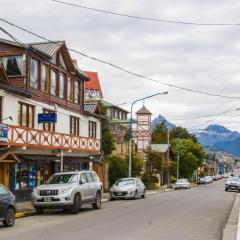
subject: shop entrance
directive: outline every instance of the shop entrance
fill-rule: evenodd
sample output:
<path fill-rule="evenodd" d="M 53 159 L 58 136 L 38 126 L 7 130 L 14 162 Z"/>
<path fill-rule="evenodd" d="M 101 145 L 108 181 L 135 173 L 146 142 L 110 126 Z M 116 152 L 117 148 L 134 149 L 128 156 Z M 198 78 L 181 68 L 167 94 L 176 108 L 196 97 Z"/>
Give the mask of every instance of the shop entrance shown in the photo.
<path fill-rule="evenodd" d="M 15 164 L 20 164 L 20 159 L 17 158 L 14 153 L 8 152 L 3 154 L 0 157 L 0 183 L 11 190 L 14 191 L 14 174 Z"/>
<path fill-rule="evenodd" d="M 0 162 L 0 183 L 2 183 L 5 187 L 10 188 L 10 179 L 13 175 L 12 168 L 13 170 L 15 166 L 15 162 L 10 162 L 6 160 L 5 162 Z"/>

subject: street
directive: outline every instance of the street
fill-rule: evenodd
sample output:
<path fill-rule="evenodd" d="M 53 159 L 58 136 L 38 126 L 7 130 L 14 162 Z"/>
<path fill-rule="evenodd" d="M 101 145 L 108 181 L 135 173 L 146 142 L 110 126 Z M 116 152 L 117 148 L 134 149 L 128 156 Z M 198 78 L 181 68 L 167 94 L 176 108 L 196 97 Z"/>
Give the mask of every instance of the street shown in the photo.
<path fill-rule="evenodd" d="M 67 212 L 60 212 L 38 216 L 24 218 L 16 220 L 16 225 L 12 228 L 0 228 L 0 235 L 1 240 L 30 240 L 34 239 L 43 240 L 55 239 L 62 240 L 70 240 L 81 239 L 86 240 L 90 239 L 121 240 L 129 239 L 133 240 L 138 239 L 161 239 L 166 240 L 170 239 L 195 240 L 199 239 L 210 240 L 221 239 L 222 235 L 222 231 L 230 213 L 236 196 L 236 192 L 224 192 L 224 180 L 207 185 L 203 185 L 186 190 L 180 190 L 148 195 L 146 199 L 136 200 L 138 201 L 130 200 L 116 201 L 104 203 L 102 210 L 93 210 L 89 206 L 82 209 L 78 215 L 72 215 Z"/>

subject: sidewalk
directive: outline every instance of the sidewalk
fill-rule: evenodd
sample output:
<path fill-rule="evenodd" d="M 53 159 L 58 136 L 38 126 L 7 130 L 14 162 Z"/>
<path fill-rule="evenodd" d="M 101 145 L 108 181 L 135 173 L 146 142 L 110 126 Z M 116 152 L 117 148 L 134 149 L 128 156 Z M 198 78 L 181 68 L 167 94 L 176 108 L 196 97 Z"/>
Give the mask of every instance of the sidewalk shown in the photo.
<path fill-rule="evenodd" d="M 223 235 L 222 240 L 240 240 L 240 196 L 238 193 L 237 195 L 232 209 L 228 220 L 223 231 Z"/>
<path fill-rule="evenodd" d="M 19 202 L 17 203 L 17 207 L 16 218 L 20 218 L 24 217 L 31 216 L 35 215 L 35 210 L 31 204 L 31 202 L 30 201 L 26 201 L 24 202 Z M 174 189 L 161 188 L 163 189 L 151 190 L 147 191 L 147 195 L 158 193 L 171 191 Z M 102 202 L 108 202 L 110 197 L 110 194 L 108 193 L 103 193 L 102 198 Z M 51 210 L 48 211 L 51 212 Z"/>

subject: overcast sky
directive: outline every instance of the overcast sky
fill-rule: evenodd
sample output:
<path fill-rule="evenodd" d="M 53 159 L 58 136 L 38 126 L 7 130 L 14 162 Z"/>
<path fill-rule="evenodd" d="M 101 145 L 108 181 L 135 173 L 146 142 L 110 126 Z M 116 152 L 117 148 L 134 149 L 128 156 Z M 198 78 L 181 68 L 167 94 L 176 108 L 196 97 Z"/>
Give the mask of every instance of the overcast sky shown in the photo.
<path fill-rule="evenodd" d="M 98 13 L 55 3 L 50 0 L 0 0 L 0 16 L 52 40 L 65 40 L 68 46 L 92 56 L 100 58 L 140 74 L 168 83 L 174 84 L 193 89 L 232 96 L 240 96 L 240 26 L 197 26 L 170 24 L 132 19 Z M 183 91 L 133 76 L 92 60 L 76 55 L 72 56 L 78 60 L 79 67 L 84 70 L 97 71 L 100 78 L 105 98 L 116 104 L 127 102 L 123 107 L 129 110 L 131 102 L 136 99 L 162 91 L 169 91 L 169 95 L 156 97 L 145 101 L 146 107 L 153 113 L 153 117 L 161 114 L 174 123 L 191 129 L 196 128 L 203 128 L 212 123 L 222 124 L 232 130 L 240 130 L 240 111 L 235 111 L 221 116 L 180 121 L 175 119 L 183 119 L 216 113 L 240 107 L 240 101 L 202 95 Z M 239 23 L 240 1 L 227 0 L 164 0 L 70 0 L 74 3 L 96 8 L 128 14 L 161 19 L 206 23 Z M 37 38 L 0 22 L 0 26 L 6 29 L 22 42 L 29 42 L 40 41 Z M 138 103 L 133 110 L 138 109 L 143 103 Z M 0 33 L 0 37 L 7 37 Z"/>

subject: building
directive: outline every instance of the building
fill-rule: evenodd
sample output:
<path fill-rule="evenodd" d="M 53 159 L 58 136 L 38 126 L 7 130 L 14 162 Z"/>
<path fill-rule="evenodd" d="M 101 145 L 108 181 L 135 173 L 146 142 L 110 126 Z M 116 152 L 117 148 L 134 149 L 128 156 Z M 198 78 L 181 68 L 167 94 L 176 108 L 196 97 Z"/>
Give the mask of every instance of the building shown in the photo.
<path fill-rule="evenodd" d="M 150 147 L 151 143 L 151 117 L 152 113 L 143 105 L 136 113 L 137 118 L 136 120 L 136 124 L 133 125 L 133 138 L 137 146 L 137 150 L 141 153 L 149 147 Z"/>
<path fill-rule="evenodd" d="M 87 100 L 92 99 L 96 99 L 98 100 L 103 99 L 103 93 L 101 87 L 100 81 L 99 80 L 98 73 L 96 72 L 88 71 L 84 71 L 88 76 L 90 79 L 89 81 L 85 82 L 85 99 Z"/>
<path fill-rule="evenodd" d="M 0 128 L 0 182 L 11 189 L 19 200 L 29 199 L 32 189 L 36 186 L 41 184 L 48 179 L 50 175 L 61 170 L 68 171 L 94 168 L 100 170 L 100 178 L 104 177 L 104 172 L 99 164 L 101 160 L 101 121 L 97 112 L 88 111 L 84 105 L 84 85 L 89 79 L 88 75 L 79 69 L 73 62 L 64 41 L 46 42 L 27 44 L 20 44 L 0 38 L 0 117 L 1 121 Z"/>
<path fill-rule="evenodd" d="M 114 155 L 125 158 L 125 157 L 128 153 L 128 147 L 129 143 L 128 139 L 125 138 L 127 133 L 129 129 L 129 124 L 130 120 L 128 118 L 128 111 L 110 102 L 105 100 L 101 100 L 101 102 L 106 109 L 109 120 L 110 127 L 113 134 L 115 136 L 116 142 L 115 150 L 113 151 L 113 155 Z"/>

